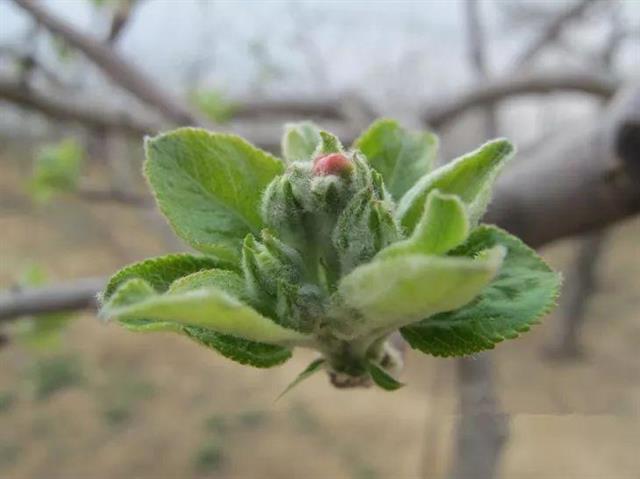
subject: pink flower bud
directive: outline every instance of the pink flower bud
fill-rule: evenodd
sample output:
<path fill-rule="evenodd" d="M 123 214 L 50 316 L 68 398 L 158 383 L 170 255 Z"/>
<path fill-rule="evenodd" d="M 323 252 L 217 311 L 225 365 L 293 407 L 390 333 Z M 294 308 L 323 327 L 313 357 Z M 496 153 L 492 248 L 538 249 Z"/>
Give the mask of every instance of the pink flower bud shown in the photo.
<path fill-rule="evenodd" d="M 341 176 L 351 171 L 353 166 L 350 160 L 344 155 L 340 153 L 332 153 L 327 155 L 321 156 L 315 159 L 313 167 L 313 173 L 317 176 L 323 176 L 332 175 Z"/>

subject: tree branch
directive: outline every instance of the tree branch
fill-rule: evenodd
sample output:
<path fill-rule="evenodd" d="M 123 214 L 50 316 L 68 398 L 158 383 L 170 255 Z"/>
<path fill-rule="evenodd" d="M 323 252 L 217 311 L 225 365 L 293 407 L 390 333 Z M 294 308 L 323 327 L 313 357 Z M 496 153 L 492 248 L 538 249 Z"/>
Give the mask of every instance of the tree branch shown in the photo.
<path fill-rule="evenodd" d="M 13 103 L 19 106 L 39 112 L 56 119 L 78 123 L 89 128 L 108 129 L 118 129 L 134 135 L 141 136 L 159 131 L 162 127 L 160 123 L 140 119 L 127 112 L 120 112 L 110 111 L 96 105 L 87 107 L 83 104 L 75 104 L 68 102 L 63 102 L 52 97 L 48 97 L 17 81 L 0 78 L 0 99 Z"/>
<path fill-rule="evenodd" d="M 479 87 L 459 96 L 448 102 L 437 103 L 426 109 L 422 117 L 423 122 L 434 128 L 440 128 L 459 115 L 471 108 L 482 106 L 491 105 L 514 96 L 534 94 L 545 94 L 560 91 L 571 91 L 582 92 L 606 98 L 611 97 L 619 87 L 619 82 L 612 78 L 601 75 L 596 75 L 585 73 L 556 73 L 558 74 L 533 75 L 497 80 Z"/>
<path fill-rule="evenodd" d="M 195 114 L 178 100 L 162 89 L 143 73 L 116 53 L 108 46 L 78 30 L 74 27 L 49 13 L 42 3 L 35 0 L 12 0 L 27 12 L 39 23 L 53 34 L 59 36 L 71 45 L 81 51 L 117 84 L 131 93 L 141 100 L 155 107 L 174 123 L 181 125 L 194 125 L 199 123 L 198 115 Z"/>
<path fill-rule="evenodd" d="M 105 278 L 87 278 L 54 285 L 36 288 L 22 289 L 16 289 L 0 294 L 0 322 L 6 320 L 28 315 L 87 309 L 95 307 L 97 292 L 101 290 L 105 284 Z"/>
<path fill-rule="evenodd" d="M 523 159 L 507 170 L 497 183 L 492 204 L 484 221 L 499 225 L 525 240 L 530 246 L 537 247 L 554 240 L 595 230 L 640 212 L 640 85 L 621 92 L 607 110 L 602 120 L 590 125 L 586 125 L 550 141 L 535 151 L 530 158 Z"/>
<path fill-rule="evenodd" d="M 589 7 L 599 0 L 579 0 L 552 19 L 549 22 L 542 30 L 539 36 L 528 46 L 524 50 L 517 58 L 514 69 L 518 70 L 530 62 L 549 44 L 556 40 L 560 34 L 565 24 L 578 17 L 582 16 Z"/>

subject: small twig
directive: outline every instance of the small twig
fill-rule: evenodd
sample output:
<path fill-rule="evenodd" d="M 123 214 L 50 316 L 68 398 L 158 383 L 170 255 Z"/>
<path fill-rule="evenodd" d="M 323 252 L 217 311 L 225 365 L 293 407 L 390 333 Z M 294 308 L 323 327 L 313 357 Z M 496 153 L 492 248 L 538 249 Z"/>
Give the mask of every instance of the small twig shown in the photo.
<path fill-rule="evenodd" d="M 58 35 L 71 45 L 81 51 L 101 69 L 109 77 L 117 84 L 131 93 L 141 100 L 155 107 L 169 119 L 177 124 L 184 125 L 195 125 L 201 123 L 197 115 L 166 91 L 161 88 L 133 65 L 120 56 L 108 46 L 97 40 L 81 32 L 71 25 L 49 13 L 42 3 L 32 0 L 12 0 L 27 12 L 38 22 L 52 33 Z"/>
<path fill-rule="evenodd" d="M 540 29 L 541 33 L 531 44 L 526 47 L 515 62 L 515 70 L 518 70 L 530 62 L 548 45 L 552 43 L 557 39 L 565 25 L 567 23 L 583 15 L 590 6 L 598 2 L 600 0 L 580 0 L 561 12 L 556 17 L 552 18 L 546 26 Z"/>
<path fill-rule="evenodd" d="M 78 310 L 96 307 L 96 295 L 103 287 L 106 282 L 105 278 L 86 278 L 67 282 L 59 283 L 55 285 L 36 288 L 17 288 L 10 291 L 0 293 L 0 321 L 15 319 L 23 316 L 47 313 Z"/>

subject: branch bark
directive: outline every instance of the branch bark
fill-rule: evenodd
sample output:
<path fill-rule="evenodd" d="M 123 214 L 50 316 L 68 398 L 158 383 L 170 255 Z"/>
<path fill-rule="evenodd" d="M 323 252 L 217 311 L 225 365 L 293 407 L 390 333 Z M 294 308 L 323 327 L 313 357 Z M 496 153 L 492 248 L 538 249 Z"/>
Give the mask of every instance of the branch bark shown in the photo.
<path fill-rule="evenodd" d="M 459 115 L 471 108 L 481 106 L 492 105 L 515 96 L 534 94 L 546 94 L 561 91 L 571 91 L 587 93 L 604 98 L 610 98 L 620 86 L 618 81 L 610 77 L 585 73 L 555 73 L 557 74 L 530 75 L 497 80 L 463 94 L 447 102 L 437 103 L 425 109 L 421 120 L 426 124 L 434 128 L 440 128 Z"/>
<path fill-rule="evenodd" d="M 574 4 L 565 9 L 552 19 L 549 22 L 542 30 L 539 36 L 529 45 L 525 49 L 518 57 L 515 63 L 515 70 L 519 69 L 525 66 L 529 63 L 548 45 L 556 40 L 562 31 L 565 24 L 583 15 L 590 6 L 596 3 L 599 0 L 579 0 Z"/>
<path fill-rule="evenodd" d="M 166 91 L 161 88 L 137 68 L 114 52 L 110 47 L 84 33 L 53 15 L 44 7 L 42 3 L 35 0 L 12 0 L 19 6 L 33 17 L 40 24 L 52 33 L 62 38 L 71 45 L 81 51 L 117 84 L 151 106 L 155 107 L 169 119 L 179 125 L 195 125 L 201 123 L 197 115 Z"/>
<path fill-rule="evenodd" d="M 0 322 L 6 320 L 28 315 L 87 309 L 95 307 L 97 292 L 101 290 L 105 283 L 105 278 L 86 278 L 50 286 L 26 289 L 14 289 L 0 295 Z"/>
<path fill-rule="evenodd" d="M 143 120 L 126 112 L 117 112 L 94 105 L 89 107 L 84 105 L 61 101 L 43 94 L 19 82 L 4 78 L 0 78 L 0 99 L 10 102 L 21 107 L 36 111 L 52 118 L 77 123 L 90 128 L 99 129 L 115 129 L 139 136 L 156 132 L 162 129 L 161 123 L 148 120 Z"/>

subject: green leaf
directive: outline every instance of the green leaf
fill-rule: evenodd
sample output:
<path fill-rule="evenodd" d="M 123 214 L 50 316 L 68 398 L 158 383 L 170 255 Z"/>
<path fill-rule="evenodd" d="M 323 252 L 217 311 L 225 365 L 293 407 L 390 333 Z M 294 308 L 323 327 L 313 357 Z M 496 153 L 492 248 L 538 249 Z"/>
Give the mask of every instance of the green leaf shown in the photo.
<path fill-rule="evenodd" d="M 378 260 L 359 267 L 342 279 L 339 288 L 340 299 L 348 307 L 362 314 L 365 320 L 358 320 L 356 316 L 348 320 L 343 320 L 343 333 L 347 335 L 379 331 L 390 331 L 434 314 L 459 308 L 470 301 L 492 280 L 500 266 L 504 252 L 502 247 L 498 246 L 477 259 L 458 257 L 441 257 L 421 255 L 407 255 Z"/>
<path fill-rule="evenodd" d="M 319 131 L 320 138 L 320 142 L 317 147 L 313 154 L 313 157 L 316 157 L 333 153 L 339 153 L 345 151 L 339 139 L 334 135 L 330 133 L 323 130 Z"/>
<path fill-rule="evenodd" d="M 428 194 L 433 190 L 438 189 L 445 193 L 457 195 L 466 206 L 471 225 L 475 226 L 484 213 L 490 199 L 491 187 L 498 174 L 506 162 L 512 157 L 515 150 L 512 144 L 502 138 L 485 144 L 475 151 L 457 159 L 423 177 L 403 196 L 398 205 L 397 216 L 405 230 L 410 234 L 422 216 Z"/>
<path fill-rule="evenodd" d="M 386 258 L 408 254 L 416 254 L 441 255 L 461 244 L 467 237 L 469 233 L 469 223 L 465 206 L 456 195 L 443 194 L 438 190 L 433 190 L 428 196 L 425 208 L 422 217 L 416 226 L 411 237 L 405 240 L 394 243 L 379 253 L 378 258 Z"/>
<path fill-rule="evenodd" d="M 205 256 L 196 256 L 188 254 L 172 254 L 163 256 L 152 258 L 127 266 L 111 277 L 101 297 L 103 301 L 107 301 L 119 286 L 130 279 L 139 278 L 148 282 L 155 291 L 160 293 L 167 291 L 172 283 L 182 277 L 200 271 L 214 269 L 234 269 L 233 265 L 227 261 Z"/>
<path fill-rule="evenodd" d="M 389 391 L 393 391 L 399 389 L 405 385 L 394 378 L 382 368 L 372 362 L 367 362 L 367 369 L 374 383 L 383 389 Z"/>
<path fill-rule="evenodd" d="M 417 181 L 431 170 L 438 151 L 438 138 L 430 132 L 411 132 L 401 127 L 396 121 L 384 119 L 375 122 L 361 136 L 354 144 L 367 158 L 372 167 L 382 174 L 386 186 L 395 200 L 399 200 Z"/>
<path fill-rule="evenodd" d="M 189 96 L 190 102 L 212 121 L 219 123 L 225 123 L 232 119 L 237 107 L 220 91 L 215 89 L 194 90 Z"/>
<path fill-rule="evenodd" d="M 54 145 L 47 145 L 38 153 L 29 185 L 29 191 L 36 202 L 47 202 L 54 194 L 76 191 L 79 179 L 84 153 L 80 145 L 74 139 L 68 139 Z"/>
<path fill-rule="evenodd" d="M 177 293 L 156 294 L 148 295 L 139 301 L 126 304 L 110 301 L 104 305 L 101 312 L 104 317 L 111 318 L 124 322 L 143 319 L 163 322 L 163 321 L 204 328 L 220 333 L 271 344 L 289 344 L 306 342 L 307 336 L 292 330 L 284 328 L 227 293 L 215 287 L 206 287 Z"/>
<path fill-rule="evenodd" d="M 560 275 L 552 271 L 536 253 L 517 238 L 495 227 L 483 225 L 474 230 L 466 242 L 451 254 L 472 256 L 485 249 L 501 245 L 508 250 L 503 265 L 495 280 L 478 295 L 476 299 L 459 309 L 435 315 L 401 329 L 402 334 L 412 347 L 436 356 L 461 356 L 492 348 L 500 341 L 517 337 L 522 332 L 527 330 L 554 307 L 561 283 Z"/>
<path fill-rule="evenodd" d="M 285 131 L 282 141 L 282 153 L 284 158 L 287 162 L 302 161 L 306 161 L 311 160 L 316 149 L 321 141 L 320 130 L 314 123 L 306 121 L 307 122 L 292 123 L 285 125 Z"/>
<path fill-rule="evenodd" d="M 190 128 L 183 128 L 145 140 L 146 153 L 145 172 L 160 208 L 177 234 L 196 249 L 237 261 L 243 238 L 250 232 L 258 233 L 262 227 L 260 208 L 262 193 L 272 179 L 283 171 L 283 162 L 265 152 L 256 148 L 237 136 Z"/>
<path fill-rule="evenodd" d="M 295 380 L 291 382 L 277 398 L 276 400 L 278 400 L 303 381 L 307 379 L 313 375 L 317 372 L 323 369 L 326 363 L 326 359 L 322 358 L 318 358 L 312 362 L 297 376 Z"/>
<path fill-rule="evenodd" d="M 224 356 L 239 363 L 260 368 L 267 368 L 279 365 L 287 361 L 291 356 L 291 350 L 287 348 L 280 346 L 251 341 L 233 336 L 216 333 L 207 329 L 189 326 L 183 328 L 185 334 L 189 337 L 202 345 L 215 350 Z"/>
<path fill-rule="evenodd" d="M 289 348 L 249 340 L 215 332 L 201 327 L 188 326 L 172 321 L 162 321 L 145 318 L 136 318 L 128 319 L 120 318 L 119 323 L 130 331 L 141 332 L 173 332 L 185 335 L 191 339 L 207 347 L 215 350 L 226 357 L 240 363 L 262 368 L 276 366 L 288 360 L 292 355 Z M 171 285 L 171 290 L 177 292 L 187 291 L 204 286 L 228 287 L 233 290 L 238 287 L 232 275 L 239 276 L 231 271 L 215 270 L 209 270 L 195 273 L 179 279 Z M 156 296 L 155 292 L 149 283 L 139 278 L 134 278 L 121 285 L 109 300 L 109 307 L 119 307 L 129 305 Z"/>

